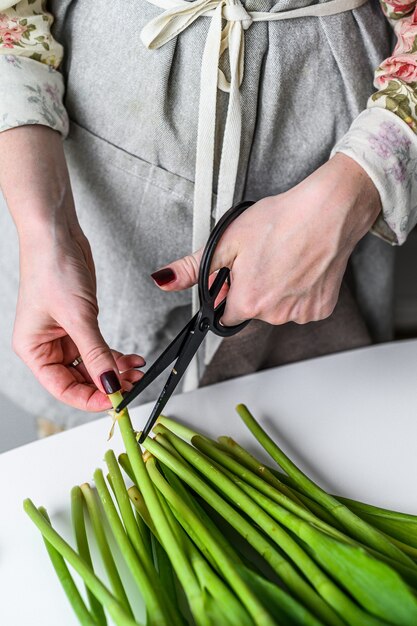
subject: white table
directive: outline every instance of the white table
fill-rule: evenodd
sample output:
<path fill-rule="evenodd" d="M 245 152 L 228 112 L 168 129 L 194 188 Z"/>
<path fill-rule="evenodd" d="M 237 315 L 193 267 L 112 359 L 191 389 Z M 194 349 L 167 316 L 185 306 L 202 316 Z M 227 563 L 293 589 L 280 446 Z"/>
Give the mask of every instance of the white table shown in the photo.
<path fill-rule="evenodd" d="M 406 341 L 339 354 L 267 371 L 175 397 L 171 400 L 166 412 L 187 422 L 212 435 L 229 434 L 253 450 L 260 452 L 233 410 L 236 403 L 245 402 L 296 462 L 313 478 L 332 492 L 376 504 L 417 514 L 417 341 Z M 29 495 L 36 504 L 46 506 L 56 527 L 69 538 L 69 492 L 72 486 L 91 479 L 95 467 L 101 465 L 105 450 L 110 446 L 118 453 L 122 447 L 118 434 L 107 444 L 110 420 L 106 417 L 72 430 L 0 455 L 0 624 L 7 626 L 73 626 L 77 623 L 58 584 L 45 552 L 40 535 L 22 510 L 22 500 Z M 139 429 L 149 413 L 149 404 L 131 412 Z"/>

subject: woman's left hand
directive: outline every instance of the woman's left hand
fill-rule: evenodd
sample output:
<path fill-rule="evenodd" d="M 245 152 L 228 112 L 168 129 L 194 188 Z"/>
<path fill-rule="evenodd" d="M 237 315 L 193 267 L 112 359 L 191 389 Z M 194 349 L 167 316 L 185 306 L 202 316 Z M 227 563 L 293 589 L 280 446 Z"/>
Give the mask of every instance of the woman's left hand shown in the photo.
<path fill-rule="evenodd" d="M 225 325 L 232 325 L 247 319 L 258 319 L 276 325 L 292 321 L 301 324 L 326 318 L 331 314 L 336 304 L 340 287 L 349 257 L 358 241 L 369 231 L 381 209 L 379 193 L 366 173 L 353 159 L 339 153 L 295 187 L 284 193 L 258 201 L 231 224 L 221 239 L 215 253 L 212 266 L 213 272 L 224 266 L 231 268 L 231 284 L 222 321 Z M 176 291 L 186 289 L 197 283 L 202 249 L 195 253 L 174 262 L 151 276 L 164 291 Z"/>

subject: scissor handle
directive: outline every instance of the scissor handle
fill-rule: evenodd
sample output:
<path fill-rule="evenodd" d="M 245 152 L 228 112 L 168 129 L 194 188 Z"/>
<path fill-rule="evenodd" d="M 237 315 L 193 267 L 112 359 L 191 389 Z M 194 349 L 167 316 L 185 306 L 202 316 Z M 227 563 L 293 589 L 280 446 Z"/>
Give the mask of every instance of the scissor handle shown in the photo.
<path fill-rule="evenodd" d="M 248 324 L 250 320 L 241 323 L 233 326 L 224 326 L 219 322 L 225 310 L 226 302 L 226 298 L 215 308 L 215 300 L 222 286 L 229 276 L 230 272 L 229 268 L 221 268 L 217 277 L 221 279 L 215 290 L 209 288 L 210 269 L 215 251 L 220 239 L 230 224 L 248 208 L 255 203 L 251 201 L 244 201 L 231 208 L 225 213 L 212 230 L 204 250 L 199 271 L 199 279 L 198 283 L 200 303 L 203 308 L 209 308 L 213 313 L 211 317 L 210 330 L 216 334 L 223 337 L 231 336 L 239 332 Z"/>

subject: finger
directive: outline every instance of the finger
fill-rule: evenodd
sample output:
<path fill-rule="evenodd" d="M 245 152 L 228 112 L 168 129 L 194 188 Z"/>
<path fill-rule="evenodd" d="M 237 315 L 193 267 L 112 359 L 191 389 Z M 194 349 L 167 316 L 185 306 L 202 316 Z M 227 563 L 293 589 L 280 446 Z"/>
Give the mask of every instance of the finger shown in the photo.
<path fill-rule="evenodd" d="M 197 283 L 200 263 L 202 254 L 202 248 L 200 250 L 190 255 L 188 255 L 153 273 L 151 277 L 160 288 L 166 291 L 173 291 L 182 290 L 190 287 Z"/>
<path fill-rule="evenodd" d="M 93 381 L 84 363 L 82 361 L 73 366 L 72 362 L 69 366 L 73 369 L 74 375 L 77 381 L 84 382 L 91 384 L 93 383 Z"/>
<path fill-rule="evenodd" d="M 109 400 L 94 384 L 90 384 L 77 380 L 78 377 L 74 371 L 74 368 L 69 368 L 63 364 L 44 364 L 39 369 L 34 372 L 40 383 L 57 399 L 77 409 L 84 411 L 97 412 L 104 411 L 112 407 Z"/>
<path fill-rule="evenodd" d="M 121 373 L 131 369 L 143 367 L 146 363 L 143 357 L 139 355 L 133 354 L 126 355 L 121 354 L 121 355 L 116 357 L 116 362 L 119 372 Z M 113 353 L 114 356 L 114 350 Z"/>
<path fill-rule="evenodd" d="M 221 324 L 225 326 L 233 326 L 255 317 L 254 310 L 255 310 L 254 303 L 250 301 L 249 296 L 246 291 L 242 292 L 236 285 L 236 281 L 233 281 L 228 291 L 225 310 L 221 319 Z"/>
<path fill-rule="evenodd" d="M 229 286 L 228 282 L 225 282 L 222 286 L 217 297 L 215 301 L 215 307 L 217 307 L 227 296 L 229 290 Z M 216 277 L 217 273 L 216 272 L 212 274 L 211 274 L 209 278 L 209 287 L 210 289 Z"/>
<path fill-rule="evenodd" d="M 177 291 L 189 288 L 198 282 L 200 264 L 204 249 L 202 248 L 196 252 L 186 256 L 155 272 L 151 276 L 157 285 L 165 291 Z M 210 271 L 212 273 L 223 267 L 232 267 L 234 256 L 229 245 L 222 244 L 222 238 L 217 247 L 212 260 Z"/>
<path fill-rule="evenodd" d="M 127 381 L 131 383 L 135 383 L 139 381 L 144 375 L 144 373 L 137 370 L 129 370 L 131 371 L 124 372 L 121 376 L 122 381 Z"/>
<path fill-rule="evenodd" d="M 97 319 L 88 319 L 78 320 L 77 324 L 67 326 L 65 329 L 68 333 L 78 348 L 84 364 L 93 382 L 100 391 L 107 394 L 113 393 L 121 389 L 117 365 L 112 352 L 104 340 L 99 329 Z"/>
<path fill-rule="evenodd" d="M 82 362 L 75 366 L 70 365 L 80 356 L 78 348 L 70 337 L 67 335 L 61 339 L 63 360 L 63 363 L 68 366 L 73 368 L 73 373 L 75 378 L 78 382 L 82 382 L 93 383 L 92 379 L 88 372 L 86 367 L 83 362 Z"/>

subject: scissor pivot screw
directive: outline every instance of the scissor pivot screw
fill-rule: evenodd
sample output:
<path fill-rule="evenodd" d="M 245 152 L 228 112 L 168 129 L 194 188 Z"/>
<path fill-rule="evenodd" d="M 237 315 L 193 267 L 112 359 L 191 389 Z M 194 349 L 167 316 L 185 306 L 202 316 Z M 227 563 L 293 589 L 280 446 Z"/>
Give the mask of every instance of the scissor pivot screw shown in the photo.
<path fill-rule="evenodd" d="M 209 329 L 210 326 L 209 321 L 207 318 L 205 318 L 200 322 L 199 327 L 200 331 L 204 331 Z"/>

